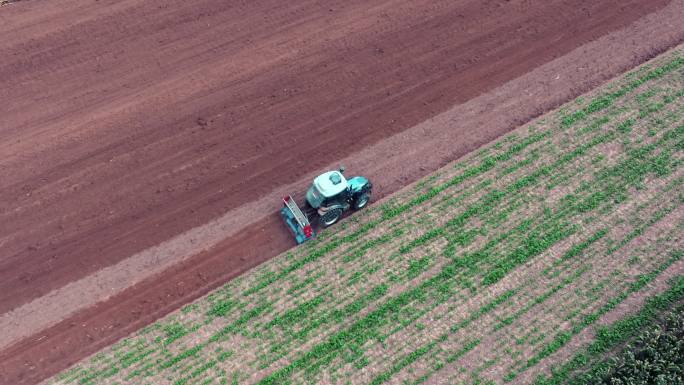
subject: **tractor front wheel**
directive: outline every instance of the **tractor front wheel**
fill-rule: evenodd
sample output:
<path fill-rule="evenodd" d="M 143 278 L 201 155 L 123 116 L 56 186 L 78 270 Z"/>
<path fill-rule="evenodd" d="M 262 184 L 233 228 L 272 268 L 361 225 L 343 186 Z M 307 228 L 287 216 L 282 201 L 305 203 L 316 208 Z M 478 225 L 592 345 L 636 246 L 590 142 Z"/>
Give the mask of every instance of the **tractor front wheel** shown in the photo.
<path fill-rule="evenodd" d="M 321 221 L 325 227 L 327 227 L 337 222 L 341 216 L 342 214 L 342 209 L 340 208 L 335 208 L 337 209 L 332 209 L 328 211 L 322 216 L 321 217 Z"/>
<path fill-rule="evenodd" d="M 358 210 L 361 209 L 366 206 L 370 199 L 370 194 L 366 193 L 362 193 L 354 202 L 354 209 Z"/>

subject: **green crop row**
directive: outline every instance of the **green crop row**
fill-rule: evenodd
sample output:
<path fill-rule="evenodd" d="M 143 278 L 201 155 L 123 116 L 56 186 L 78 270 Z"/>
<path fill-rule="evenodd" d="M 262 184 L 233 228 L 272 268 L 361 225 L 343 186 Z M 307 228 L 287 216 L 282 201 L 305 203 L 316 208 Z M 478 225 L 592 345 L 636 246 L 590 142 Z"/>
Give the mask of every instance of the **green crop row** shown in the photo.
<path fill-rule="evenodd" d="M 618 91 L 601 96 L 591 101 L 588 106 L 562 118 L 562 125 L 568 127 L 579 121 L 584 119 L 590 115 L 603 110 L 612 105 L 618 99 L 649 81 L 657 79 L 672 71 L 679 69 L 684 63 L 684 57 L 678 57 L 663 66 L 649 72 L 645 75 L 620 88 Z"/>
<path fill-rule="evenodd" d="M 586 240 L 580 243 L 574 245 L 560 258 L 558 260 L 554 261 L 552 265 L 546 268 L 543 273 L 548 276 L 554 277 L 561 272 L 559 271 L 552 274 L 551 270 L 566 261 L 574 258 L 585 252 L 590 246 L 596 242 L 604 237 L 608 232 L 608 228 L 602 228 L 597 231 Z"/>
<path fill-rule="evenodd" d="M 670 287 L 664 293 L 650 297 L 636 314 L 628 316 L 609 325 L 598 329 L 594 341 L 581 351 L 577 353 L 566 363 L 552 370 L 552 374 L 548 376 L 540 376 L 535 380 L 535 385 L 587 384 L 597 384 L 596 376 L 606 375 L 614 365 L 615 361 L 600 361 L 604 354 L 619 347 L 642 331 L 645 327 L 653 322 L 663 311 L 670 310 L 673 305 L 684 300 L 684 276 L 679 275 L 673 280 Z M 588 370 L 583 368 L 590 366 Z"/>
<path fill-rule="evenodd" d="M 682 251 L 676 251 L 670 258 L 656 269 L 648 274 L 643 275 L 633 282 L 626 291 L 611 300 L 596 311 L 586 316 L 570 330 L 559 332 L 552 342 L 543 347 L 539 352 L 529 359 L 527 361 L 523 370 L 526 370 L 540 362 L 543 359 L 554 353 L 567 344 L 572 337 L 578 334 L 598 320 L 602 316 L 613 309 L 622 302 L 630 295 L 642 289 L 667 268 L 681 259 L 684 254 Z M 516 376 L 509 374 L 508 378 L 512 379 Z"/>
<path fill-rule="evenodd" d="M 511 324 L 521 316 L 529 311 L 533 307 L 542 303 L 561 290 L 570 284 L 576 279 L 590 269 L 591 265 L 586 265 L 576 270 L 573 274 L 566 277 L 558 284 L 542 294 L 536 297 L 522 308 L 509 316 L 503 319 L 499 323 L 495 325 L 494 330 L 499 330 Z"/>
<path fill-rule="evenodd" d="M 477 320 L 485 314 L 490 312 L 499 305 L 504 302 L 509 300 L 512 296 L 516 294 L 516 290 L 508 290 L 485 305 L 462 321 L 452 326 L 448 333 L 443 333 L 437 338 L 413 351 L 400 359 L 393 364 L 388 371 L 376 376 L 370 383 L 372 385 L 378 385 L 387 381 L 395 374 L 411 364 L 434 348 L 440 342 L 444 342 L 449 337 L 449 333 L 454 333 L 461 329 L 466 327 Z M 471 350 L 479 344 L 479 339 L 466 344 L 463 348 L 448 358 L 447 363 L 451 362 Z"/>

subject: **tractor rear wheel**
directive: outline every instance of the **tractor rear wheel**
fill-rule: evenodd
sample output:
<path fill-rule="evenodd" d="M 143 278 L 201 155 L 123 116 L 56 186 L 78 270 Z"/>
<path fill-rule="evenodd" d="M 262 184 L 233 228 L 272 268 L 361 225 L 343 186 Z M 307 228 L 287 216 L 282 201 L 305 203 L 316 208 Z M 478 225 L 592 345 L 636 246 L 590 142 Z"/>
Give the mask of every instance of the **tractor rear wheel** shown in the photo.
<path fill-rule="evenodd" d="M 321 217 L 321 221 L 325 227 L 327 227 L 337 222 L 339 218 L 340 218 L 342 213 L 342 209 L 340 208 L 335 208 L 337 209 L 332 209 L 328 211 L 322 216 Z"/>

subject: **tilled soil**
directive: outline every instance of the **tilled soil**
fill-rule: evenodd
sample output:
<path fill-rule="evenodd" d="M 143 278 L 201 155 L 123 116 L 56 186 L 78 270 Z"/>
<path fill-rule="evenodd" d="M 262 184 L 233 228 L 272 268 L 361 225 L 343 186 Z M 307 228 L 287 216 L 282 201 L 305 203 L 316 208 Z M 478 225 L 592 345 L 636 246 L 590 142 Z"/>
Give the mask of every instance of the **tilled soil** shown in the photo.
<path fill-rule="evenodd" d="M 533 5 L 526 1 L 301 1 L 294 4 L 272 1 L 232 2 L 209 0 L 194 2 L 142 0 L 85 2 L 69 0 L 57 3 L 37 1 L 12 4 L 0 10 L 0 112 L 0 315 L 8 312 L 266 195 L 278 188 L 403 131 L 450 108 L 479 96 L 583 45 L 628 26 L 669 4 L 665 1 L 549 1 Z M 293 245 L 277 216 L 260 211 L 243 218 L 248 227 L 213 247 L 167 270 L 163 275 L 149 278 L 0 352 L 1 383 L 34 383 Z M 521 120 L 540 112 L 531 106 L 557 103 L 671 45 L 682 37 L 673 26 L 671 37 L 630 43 L 638 56 L 611 66 L 609 52 L 594 55 L 589 62 L 607 69 L 600 73 L 589 70 L 579 84 L 562 83 L 551 102 L 528 97 L 526 106 L 512 105 Z M 393 155 L 406 149 L 398 146 L 364 157 L 371 169 L 390 164 L 396 178 L 382 180 L 381 196 L 440 165 L 417 168 L 410 157 Z M 451 124 L 448 138 L 458 150 L 439 154 L 442 164 L 513 128 L 511 121 L 480 132 L 465 124 Z M 521 93 L 535 86 L 534 81 L 518 84 Z M 137 282 L 148 276 L 143 271 L 133 272 Z M 430 148 L 420 148 L 418 155 L 430 155 Z"/>

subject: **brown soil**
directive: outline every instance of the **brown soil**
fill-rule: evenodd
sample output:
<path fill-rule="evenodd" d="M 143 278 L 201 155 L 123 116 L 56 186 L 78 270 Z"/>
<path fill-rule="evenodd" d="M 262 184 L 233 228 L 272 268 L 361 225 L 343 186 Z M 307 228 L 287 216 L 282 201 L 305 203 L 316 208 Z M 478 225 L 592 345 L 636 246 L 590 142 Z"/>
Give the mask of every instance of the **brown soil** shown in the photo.
<path fill-rule="evenodd" d="M 312 0 L 292 5 L 274 1 L 254 1 L 239 5 L 223 1 L 102 1 L 85 4 L 79 0 L 59 2 L 22 2 L 0 10 L 0 100 L 4 101 L 0 120 L 0 315 L 271 193 L 275 189 L 323 168 L 522 75 L 593 40 L 624 27 L 665 6 L 668 1 L 548 1 L 530 8 L 526 1 L 345 1 L 322 5 Z M 243 218 L 250 225 L 212 248 L 23 340 L 0 352 L 0 383 L 35 383 L 293 245 L 278 217 L 261 210 Z M 577 61 L 567 61 L 577 79 L 539 85 L 534 77 L 516 85 L 520 101 L 508 93 L 510 114 L 479 132 L 468 131 L 477 125 L 449 124 L 448 137 L 455 149 L 433 153 L 421 143 L 386 148 L 364 158 L 372 172 L 366 173 L 362 163 L 354 170 L 375 177 L 381 196 L 500 135 L 516 125 L 680 41 L 683 32 L 673 26 L 666 32 L 619 44 L 608 38 L 588 59 L 574 53 L 595 68 L 572 67 Z M 495 106 L 483 103 L 469 106 L 472 122 Z M 436 157 L 438 162 L 416 163 L 415 158 Z M 651 21 L 643 30 L 665 28 Z"/>

